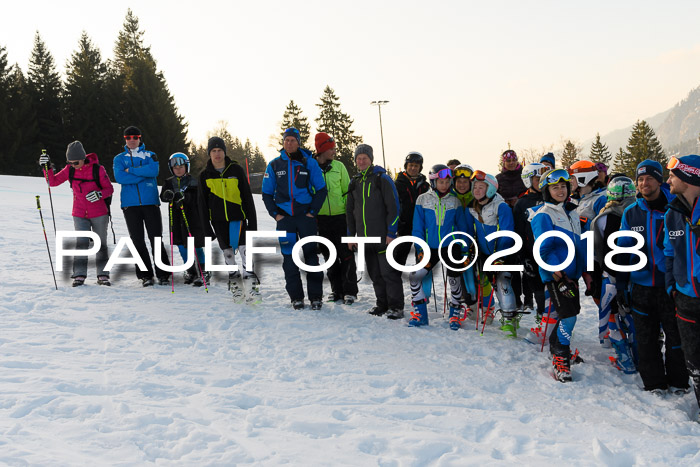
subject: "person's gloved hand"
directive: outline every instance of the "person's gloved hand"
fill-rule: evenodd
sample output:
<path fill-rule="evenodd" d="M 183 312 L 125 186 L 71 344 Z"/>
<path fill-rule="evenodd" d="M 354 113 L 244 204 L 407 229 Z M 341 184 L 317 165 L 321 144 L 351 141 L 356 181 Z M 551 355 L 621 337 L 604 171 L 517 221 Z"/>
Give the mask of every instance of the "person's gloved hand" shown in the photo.
<path fill-rule="evenodd" d="M 537 269 L 534 263 L 531 259 L 527 258 L 529 259 L 525 259 L 523 266 L 524 266 L 524 271 L 523 271 L 525 275 L 526 276 L 530 278 L 536 278 L 537 276 Z"/>
<path fill-rule="evenodd" d="M 169 202 L 173 201 L 174 197 L 174 192 L 171 190 L 165 190 L 162 195 L 162 199 L 167 202 Z"/>
<path fill-rule="evenodd" d="M 92 203 L 99 201 L 102 197 L 102 195 L 101 191 L 92 191 L 88 193 L 87 192 L 86 199 Z"/>
<path fill-rule="evenodd" d="M 589 273 L 585 272 L 582 274 L 586 287 L 585 296 L 596 296 L 597 294 L 596 295 L 595 285 L 592 277 Z"/>
<path fill-rule="evenodd" d="M 577 294 L 577 290 L 576 283 L 569 278 L 564 274 L 560 279 L 560 280 L 555 282 L 555 287 L 560 295 L 565 298 L 570 299 L 575 299 Z"/>
<path fill-rule="evenodd" d="M 175 204 L 179 204 L 183 202 L 185 197 L 184 198 L 184 194 L 182 192 L 178 191 L 179 192 L 175 192 L 173 196 L 173 201 Z"/>
<path fill-rule="evenodd" d="M 39 164 L 43 166 L 48 166 L 51 162 L 49 155 L 44 153 L 44 154 L 41 155 L 39 159 Z"/>

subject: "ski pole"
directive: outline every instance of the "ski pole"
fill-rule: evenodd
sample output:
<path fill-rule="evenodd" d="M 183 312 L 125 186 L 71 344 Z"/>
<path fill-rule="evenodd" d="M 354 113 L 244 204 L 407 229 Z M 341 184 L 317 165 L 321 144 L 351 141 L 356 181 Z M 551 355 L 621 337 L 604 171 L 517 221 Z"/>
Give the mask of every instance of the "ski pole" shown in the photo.
<path fill-rule="evenodd" d="M 489 301 L 487 307 L 486 312 L 483 313 L 483 324 L 481 334 L 482 337 L 485 329 L 487 318 L 490 312 L 489 312 L 493 298 L 494 294 L 494 291 L 493 286 L 489 297 Z"/>
<path fill-rule="evenodd" d="M 479 319 L 480 311 L 483 307 L 483 291 L 481 283 L 478 277 L 479 276 L 475 276 L 478 284 L 477 289 L 477 298 L 476 317 L 475 330 L 479 331 L 478 330 L 478 323 Z"/>
<path fill-rule="evenodd" d="M 205 289 L 206 293 L 208 293 L 207 283 L 205 278 L 203 272 L 199 259 L 196 253 L 196 248 L 195 250 L 195 260 L 201 276 Z M 184 209 L 184 205 L 180 204 L 180 207 L 182 214 L 188 233 L 188 237 L 192 237 L 192 236 Z"/>
<path fill-rule="evenodd" d="M 444 287 L 443 304 L 443 319 L 446 315 L 447 305 L 447 283 L 445 271 L 444 267 L 441 263 L 441 269 L 443 280 Z"/>
<path fill-rule="evenodd" d="M 171 256 L 172 262 L 174 265 L 174 257 L 173 234 L 173 215 L 172 208 L 174 202 L 170 201 L 169 206 L 169 224 L 170 234 L 171 252 Z M 171 272 L 171 289 L 172 287 L 171 293 L 174 293 L 174 272 Z"/>
<path fill-rule="evenodd" d="M 54 269 L 47 237 L 42 213 L 40 203 L 40 196 L 36 195 L 37 208 L 39 211 L 42 227 L 45 238 L 47 249 L 55 285 L 56 290 L 58 290 L 57 285 Z"/>
<path fill-rule="evenodd" d="M 540 352 L 543 352 L 544 344 L 545 341 L 547 336 L 547 332 L 552 305 L 552 301 L 553 297 L 550 297 L 550 302 L 548 307 L 548 311 L 546 320 L 544 334 L 542 340 L 541 348 Z"/>
<path fill-rule="evenodd" d="M 434 275 L 432 270 L 428 272 L 431 274 L 431 279 L 433 291 L 433 298 L 435 310 L 436 313 L 438 313 L 437 305 L 435 288 L 434 279 Z"/>
<path fill-rule="evenodd" d="M 45 179 L 47 183 L 47 185 L 50 201 L 52 215 L 52 219 L 54 228 L 54 232 L 56 233 L 56 229 L 54 209 L 52 200 L 52 196 L 48 176 L 49 165 L 45 163 L 43 172 L 44 172 Z M 42 155 L 46 155 L 46 149 L 42 149 Z"/>

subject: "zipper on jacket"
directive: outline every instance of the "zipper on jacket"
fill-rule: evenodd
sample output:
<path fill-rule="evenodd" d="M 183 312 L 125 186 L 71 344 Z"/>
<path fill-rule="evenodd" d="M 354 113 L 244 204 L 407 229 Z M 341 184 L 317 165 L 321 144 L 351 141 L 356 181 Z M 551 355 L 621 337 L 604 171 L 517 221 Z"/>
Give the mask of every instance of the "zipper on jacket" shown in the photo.
<path fill-rule="evenodd" d="M 365 216 L 365 211 L 366 201 L 367 197 L 364 195 L 364 191 L 366 180 L 364 175 L 363 178 L 363 189 L 362 187 L 363 195 L 363 213 L 362 211 L 363 217 L 363 221 L 365 237 L 367 236 L 367 226 Z"/>
<path fill-rule="evenodd" d="M 289 179 L 290 199 L 291 215 L 294 216 L 294 211 L 293 207 L 294 202 L 293 193 L 293 185 L 294 181 L 293 176 L 293 166 L 291 157 L 287 154 L 289 158 Z"/>
<path fill-rule="evenodd" d="M 140 195 L 140 191 L 137 182 L 136 186 L 137 194 L 139 201 L 139 205 L 142 205 L 142 203 Z M 132 165 L 132 169 L 134 166 L 132 151 L 133 150 L 129 149 L 129 153 Z"/>
<path fill-rule="evenodd" d="M 229 220 L 227 212 L 227 208 L 226 191 L 224 181 L 224 174 L 230 166 L 229 164 L 222 172 L 221 171 L 220 177 L 222 188 L 222 201 L 223 199 L 225 218 L 228 223 L 230 221 Z"/>

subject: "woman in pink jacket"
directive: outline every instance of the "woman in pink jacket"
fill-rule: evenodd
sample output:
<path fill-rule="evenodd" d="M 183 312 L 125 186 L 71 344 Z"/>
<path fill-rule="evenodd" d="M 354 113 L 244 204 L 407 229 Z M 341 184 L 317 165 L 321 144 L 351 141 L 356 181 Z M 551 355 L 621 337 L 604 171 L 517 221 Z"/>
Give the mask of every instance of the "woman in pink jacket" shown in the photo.
<path fill-rule="evenodd" d="M 107 237 L 107 228 L 109 220 L 109 211 L 105 200 L 113 194 L 114 189 L 104 167 L 99 165 L 97 155 L 93 153 L 87 155 L 82 144 L 77 140 L 68 145 L 66 155 L 68 165 L 58 173 L 54 174 L 53 167 L 48 168 L 50 161 L 47 155 L 41 155 L 40 164 L 45 168 L 50 186 L 57 186 L 68 180 L 73 192 L 73 211 L 74 227 L 76 231 L 94 231 L 100 237 L 101 245 L 96 257 L 97 284 L 110 286 L 109 273 L 104 268 L 108 260 Z M 83 285 L 87 275 L 87 256 L 75 256 L 73 264 L 73 287 Z M 76 249 L 81 250 L 87 249 L 89 245 L 89 238 L 79 236 L 76 240 Z"/>

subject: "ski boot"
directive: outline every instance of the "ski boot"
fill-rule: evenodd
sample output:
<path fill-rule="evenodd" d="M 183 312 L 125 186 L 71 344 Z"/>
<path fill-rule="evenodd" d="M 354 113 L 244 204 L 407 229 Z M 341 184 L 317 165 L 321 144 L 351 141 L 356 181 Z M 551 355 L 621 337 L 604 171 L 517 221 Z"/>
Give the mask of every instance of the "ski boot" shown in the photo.
<path fill-rule="evenodd" d="M 84 276 L 76 276 L 73 281 L 72 283 L 72 287 L 76 287 L 84 285 L 84 284 L 86 277 Z"/>
<path fill-rule="evenodd" d="M 555 328 L 556 326 L 557 319 L 551 316 L 548 319 L 547 315 L 543 315 L 537 326 L 531 328 L 527 335 L 525 337 L 526 340 L 534 344 L 542 345 L 549 337 Z M 545 333 L 545 327 L 546 329 L 546 336 Z"/>
<path fill-rule="evenodd" d="M 476 321 L 478 313 L 478 304 L 479 303 L 475 302 L 474 303 L 469 305 L 466 311 L 466 318 L 472 321 Z"/>
<path fill-rule="evenodd" d="M 158 284 L 161 285 L 169 285 L 171 281 L 171 280 L 169 276 L 163 276 L 158 278 Z"/>
<path fill-rule="evenodd" d="M 690 387 L 682 388 L 671 386 L 669 386 L 668 391 L 672 394 L 678 396 L 682 396 L 690 392 Z"/>
<path fill-rule="evenodd" d="M 403 309 L 400 309 L 396 308 L 394 309 L 390 309 L 390 310 L 387 315 L 387 318 L 393 320 L 403 319 L 404 317 L 404 313 Z"/>
<path fill-rule="evenodd" d="M 561 382 L 571 382 L 572 378 L 570 368 L 570 353 L 568 349 L 564 352 L 559 352 L 552 355 L 553 373 L 555 379 Z"/>
<path fill-rule="evenodd" d="M 183 273 L 183 277 L 184 283 L 188 285 L 193 283 L 195 279 L 196 275 L 196 273 L 192 273 L 189 269 Z"/>
<path fill-rule="evenodd" d="M 426 299 L 417 302 L 413 302 L 414 312 L 411 312 L 411 318 L 408 323 L 408 326 L 413 327 L 427 326 L 429 324 Z"/>
<path fill-rule="evenodd" d="M 634 363 L 629 345 L 624 341 L 615 341 L 611 340 L 612 345 L 617 355 L 617 358 L 610 356 L 609 358 L 612 364 L 619 370 L 626 374 L 631 374 L 638 373 Z"/>
<path fill-rule="evenodd" d="M 250 274 L 244 278 L 244 282 L 246 291 L 246 303 L 251 305 L 260 304 L 262 301 L 262 297 L 260 291 L 260 282 L 255 274 Z"/>
<path fill-rule="evenodd" d="M 506 337 L 513 338 L 517 338 L 517 330 L 519 326 L 517 316 L 520 316 L 515 312 L 505 312 L 501 312 L 502 317 L 501 321 L 502 325 L 501 324 L 500 330 L 506 333 Z"/>
<path fill-rule="evenodd" d="M 109 276 L 104 275 L 100 275 L 99 277 L 98 275 L 97 283 L 98 285 L 111 286 L 111 284 Z"/>
<path fill-rule="evenodd" d="M 200 287 L 203 285 L 203 281 L 201 275 L 198 275 L 193 279 L 192 284 L 195 287 Z"/>
<path fill-rule="evenodd" d="M 299 310 L 304 309 L 305 306 L 304 301 L 303 299 L 299 300 L 292 300 L 292 306 L 294 310 Z"/>
<path fill-rule="evenodd" d="M 154 281 L 152 277 L 145 277 L 141 279 L 143 288 L 144 287 L 149 287 L 154 285 Z"/>
<path fill-rule="evenodd" d="M 210 271 L 204 271 L 203 274 L 203 278 L 206 285 L 209 285 L 211 282 L 212 275 Z"/>
<path fill-rule="evenodd" d="M 344 297 L 343 304 L 346 305 L 352 305 L 357 299 L 357 297 L 353 295 L 345 295 Z"/>
<path fill-rule="evenodd" d="M 462 307 L 456 307 L 451 304 L 449 314 L 449 325 L 450 329 L 456 331 L 461 328 L 461 322 L 464 320 L 461 317 Z"/>
<path fill-rule="evenodd" d="M 313 298 L 315 299 L 310 299 L 311 305 L 311 310 L 318 311 L 322 309 L 323 302 L 321 298 Z"/>
<path fill-rule="evenodd" d="M 236 275 L 229 273 L 228 289 L 231 293 L 234 302 L 239 304 L 245 301 L 244 291 L 238 279 L 240 276 L 240 274 Z"/>

